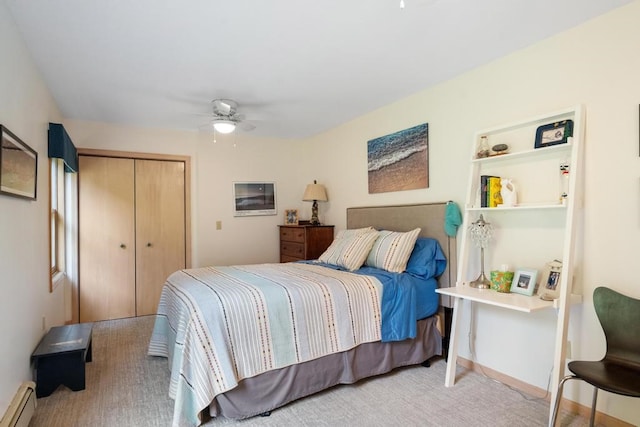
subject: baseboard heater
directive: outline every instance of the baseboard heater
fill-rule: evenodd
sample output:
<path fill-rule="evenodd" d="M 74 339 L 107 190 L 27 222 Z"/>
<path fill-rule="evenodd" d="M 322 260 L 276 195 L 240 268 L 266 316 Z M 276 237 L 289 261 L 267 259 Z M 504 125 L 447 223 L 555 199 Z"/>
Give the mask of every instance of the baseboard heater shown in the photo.
<path fill-rule="evenodd" d="M 35 412 L 36 405 L 35 382 L 27 381 L 22 384 L 14 397 L 5 414 L 0 421 L 0 427 L 28 427 L 29 423 Z"/>

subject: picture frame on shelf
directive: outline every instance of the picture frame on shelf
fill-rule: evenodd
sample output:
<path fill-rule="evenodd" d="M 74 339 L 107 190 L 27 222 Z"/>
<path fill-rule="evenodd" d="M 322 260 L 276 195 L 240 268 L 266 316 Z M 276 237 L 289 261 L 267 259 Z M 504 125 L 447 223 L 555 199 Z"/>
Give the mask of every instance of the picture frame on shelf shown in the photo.
<path fill-rule="evenodd" d="M 38 156 L 37 152 L 21 140 L 4 126 L 0 124 L 0 193 L 6 195 L 32 200 L 36 200 L 37 188 L 37 168 Z"/>
<path fill-rule="evenodd" d="M 542 274 L 540 284 L 538 290 L 538 294 L 542 300 L 552 300 L 557 299 L 560 295 L 560 281 L 562 269 L 562 262 L 558 260 L 554 260 L 546 264 L 545 269 Z"/>
<path fill-rule="evenodd" d="M 573 136 L 573 121 L 568 119 L 561 121 L 547 124 L 537 127 L 534 148 L 540 148 L 567 143 L 569 138 Z"/>
<path fill-rule="evenodd" d="M 299 223 L 298 214 L 298 210 L 296 209 L 286 209 L 285 212 L 285 225 L 298 225 Z"/>
<path fill-rule="evenodd" d="M 534 269 L 522 268 L 516 271 L 514 278 L 511 285 L 510 292 L 524 295 L 528 296 L 532 296 L 534 292 L 536 286 L 536 282 L 538 271 Z"/>

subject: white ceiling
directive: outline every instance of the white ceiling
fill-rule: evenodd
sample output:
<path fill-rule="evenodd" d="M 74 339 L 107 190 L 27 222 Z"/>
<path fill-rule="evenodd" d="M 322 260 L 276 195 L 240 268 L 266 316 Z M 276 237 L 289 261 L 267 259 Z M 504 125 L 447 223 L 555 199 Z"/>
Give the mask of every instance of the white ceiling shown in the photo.
<path fill-rule="evenodd" d="M 231 98 L 239 103 L 239 112 L 254 120 L 256 136 L 295 138 L 314 135 L 576 25 L 633 0 L 405 0 L 405 9 L 399 9 L 400 0 L 139 0 L 4 0 L 65 118 L 198 131 L 206 124 L 212 98 Z"/>

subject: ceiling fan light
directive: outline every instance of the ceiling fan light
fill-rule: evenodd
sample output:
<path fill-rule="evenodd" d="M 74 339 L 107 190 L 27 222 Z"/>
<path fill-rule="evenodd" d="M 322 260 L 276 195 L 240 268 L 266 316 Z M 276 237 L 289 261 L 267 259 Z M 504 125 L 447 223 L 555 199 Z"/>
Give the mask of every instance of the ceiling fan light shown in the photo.
<path fill-rule="evenodd" d="M 223 134 L 227 134 L 232 133 L 235 129 L 236 125 L 233 121 L 227 120 L 216 120 L 213 124 L 215 130 L 220 133 Z"/>

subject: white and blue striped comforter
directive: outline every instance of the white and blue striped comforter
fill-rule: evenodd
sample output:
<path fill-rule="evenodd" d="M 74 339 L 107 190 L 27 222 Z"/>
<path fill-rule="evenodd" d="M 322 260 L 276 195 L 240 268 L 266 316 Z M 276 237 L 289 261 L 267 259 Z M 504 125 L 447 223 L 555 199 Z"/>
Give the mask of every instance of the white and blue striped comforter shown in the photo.
<path fill-rule="evenodd" d="M 170 395 L 175 401 L 173 425 L 196 425 L 200 423 L 199 415 L 218 395 L 236 387 L 241 380 L 269 371 L 350 349 L 362 343 L 381 340 L 381 309 L 382 283 L 375 278 L 303 263 L 288 263 L 222 267 L 211 267 L 178 271 L 168 278 L 163 290 L 149 349 L 149 355 L 168 357 L 171 369 Z"/>

